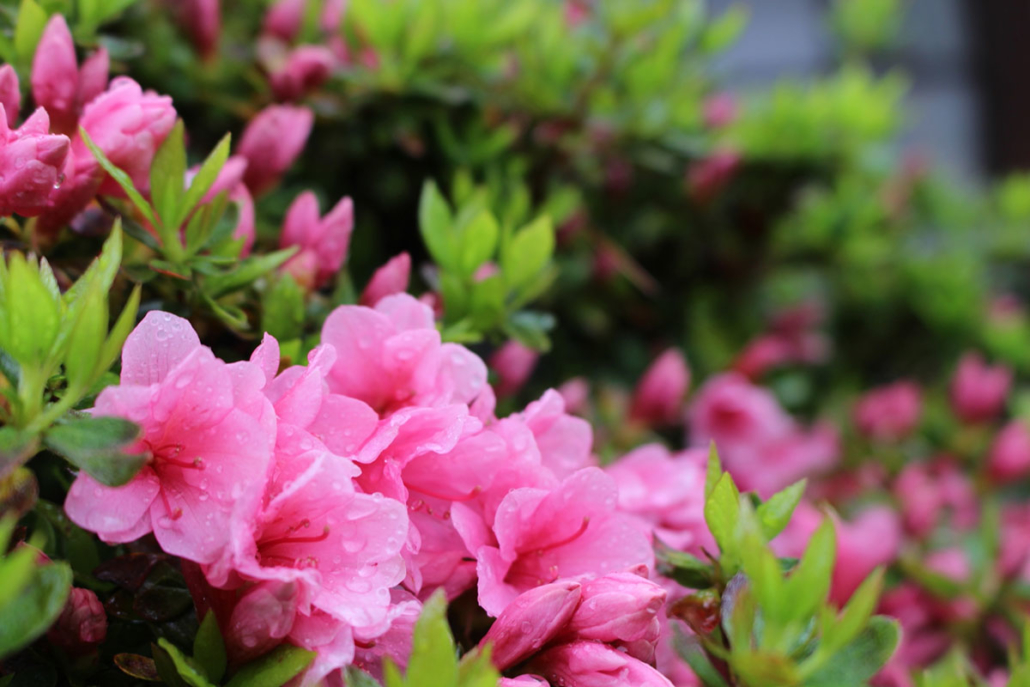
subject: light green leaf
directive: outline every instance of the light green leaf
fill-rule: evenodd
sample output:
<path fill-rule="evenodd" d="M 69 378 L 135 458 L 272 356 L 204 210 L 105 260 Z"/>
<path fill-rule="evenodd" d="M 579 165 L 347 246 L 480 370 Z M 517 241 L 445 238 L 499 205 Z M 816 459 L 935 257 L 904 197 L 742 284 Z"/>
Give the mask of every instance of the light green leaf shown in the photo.
<path fill-rule="evenodd" d="M 92 140 L 84 128 L 80 127 L 79 132 L 81 137 L 101 166 L 119 185 L 126 193 L 132 202 L 148 222 L 153 226 L 159 226 L 158 220 L 151 206 L 134 186 L 129 176 L 110 161 L 103 152 Z M 174 251 L 174 246 L 164 245 L 165 250 Z"/>
<path fill-rule="evenodd" d="M 429 252 L 438 265 L 445 269 L 455 269 L 458 265 L 458 249 L 453 224 L 453 218 L 450 207 L 439 191 L 435 183 L 427 180 L 422 189 L 419 207 L 419 222 L 421 234 Z"/>
<path fill-rule="evenodd" d="M 219 683 L 224 675 L 227 667 L 227 658 L 224 642 L 217 621 L 213 612 L 209 610 L 200 626 L 193 645 L 193 659 L 203 669 L 204 673 L 212 682 Z"/>
<path fill-rule="evenodd" d="M 838 652 L 818 671 L 810 676 L 805 682 L 805 687 L 861 687 L 883 667 L 892 655 L 900 640 L 901 630 L 897 620 L 875 615 L 857 638 Z"/>
<path fill-rule="evenodd" d="M 826 600 L 831 584 L 836 551 L 836 537 L 833 521 L 827 516 L 813 534 L 801 559 L 788 578 L 784 593 L 787 608 L 790 610 L 792 619 L 802 620 L 811 617 Z"/>
<path fill-rule="evenodd" d="M 158 643 L 171 659 L 179 676 L 191 687 L 215 687 L 194 660 L 184 654 L 180 649 L 165 638 L 159 638 Z"/>
<path fill-rule="evenodd" d="M 249 257 L 231 269 L 221 274 L 208 277 L 204 280 L 204 292 L 213 299 L 245 287 L 257 279 L 271 272 L 291 258 L 299 250 L 296 245 L 289 248 L 263 255 Z"/>
<path fill-rule="evenodd" d="M 14 37 L 14 46 L 19 60 L 26 64 L 31 63 L 37 46 L 41 38 L 48 20 L 47 13 L 33 0 L 22 0 L 19 11 Z"/>
<path fill-rule="evenodd" d="M 494 256 L 500 235 L 500 229 L 496 220 L 488 211 L 482 211 L 463 228 L 461 238 L 461 271 L 466 277 L 471 277 L 479 267 Z"/>
<path fill-rule="evenodd" d="M 407 687 L 437 687 L 456 684 L 458 677 L 458 666 L 455 647 L 446 618 L 446 596 L 438 590 L 425 604 L 414 631 L 413 646 L 406 673 Z"/>
<path fill-rule="evenodd" d="M 226 134 L 219 142 L 203 163 L 194 178 L 193 178 L 182 202 L 180 218 L 184 218 L 192 212 L 211 188 L 228 159 L 231 143 L 231 134 Z"/>
<path fill-rule="evenodd" d="M 172 240 L 178 241 L 178 229 L 181 221 L 186 167 L 186 154 L 184 136 L 184 125 L 182 119 L 177 119 L 173 128 L 156 153 L 150 169 L 151 193 L 152 203 L 163 225 L 162 238 L 166 243 Z"/>
<path fill-rule="evenodd" d="M 316 654 L 288 644 L 283 644 L 255 661 L 248 664 L 238 671 L 225 687 L 280 687 L 307 668 L 315 658 Z"/>
<path fill-rule="evenodd" d="M 66 563 L 57 562 L 35 568 L 28 584 L 0 610 L 0 659 L 5 658 L 31 643 L 50 627 L 64 608 L 72 582 L 72 571 Z"/>
<path fill-rule="evenodd" d="M 730 475 L 726 472 L 715 485 L 705 503 L 704 510 L 705 519 L 709 529 L 723 554 L 728 554 L 736 550 L 735 534 L 740 510 L 740 495 Z"/>
<path fill-rule="evenodd" d="M 544 215 L 516 232 L 509 242 L 502 250 L 501 261 L 502 273 L 510 290 L 519 292 L 530 287 L 550 261 L 553 254 L 555 240 L 553 227 L 549 218 Z"/>
<path fill-rule="evenodd" d="M 98 374 L 102 374 L 107 371 L 119 356 L 126 338 L 135 325 L 141 294 L 141 288 L 138 284 L 132 291 L 128 300 L 103 346 L 97 368 Z"/>
<path fill-rule="evenodd" d="M 759 505 L 756 512 L 764 536 L 767 541 L 774 539 L 788 524 L 795 509 L 803 496 L 807 482 L 805 480 L 801 480 L 776 493 L 766 501 Z"/>

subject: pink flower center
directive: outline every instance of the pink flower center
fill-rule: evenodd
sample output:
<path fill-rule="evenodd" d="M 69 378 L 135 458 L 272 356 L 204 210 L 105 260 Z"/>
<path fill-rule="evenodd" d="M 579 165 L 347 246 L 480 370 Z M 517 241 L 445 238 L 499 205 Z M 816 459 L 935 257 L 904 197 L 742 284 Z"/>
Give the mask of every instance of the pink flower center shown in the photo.
<path fill-rule="evenodd" d="M 504 579 L 506 583 L 519 587 L 534 587 L 554 582 L 560 578 L 559 567 L 555 563 L 545 567 L 546 563 L 543 559 L 546 553 L 567 545 L 579 539 L 588 529 L 590 518 L 585 516 L 578 530 L 565 538 L 526 552 L 522 552 L 510 568 Z"/>
<path fill-rule="evenodd" d="M 299 557 L 272 553 L 271 548 L 288 545 L 316 543 L 326 540 L 330 533 L 330 528 L 327 524 L 319 535 L 302 536 L 295 533 L 311 527 L 310 519 L 305 518 L 295 525 L 288 527 L 284 535 L 259 541 L 259 557 L 262 563 L 267 562 L 271 565 L 285 565 L 296 568 L 311 567 L 318 567 L 319 559 L 313 556 L 303 556 Z"/>
<path fill-rule="evenodd" d="M 187 470 L 205 470 L 206 466 L 202 458 L 198 456 L 191 461 L 183 460 L 177 458 L 183 449 L 182 444 L 174 443 L 156 447 L 150 446 L 150 461 L 152 468 L 159 471 L 163 468 L 171 466 Z M 165 489 L 161 488 L 160 494 L 169 518 L 174 521 L 182 517 L 183 511 L 181 507 L 172 507 Z"/>

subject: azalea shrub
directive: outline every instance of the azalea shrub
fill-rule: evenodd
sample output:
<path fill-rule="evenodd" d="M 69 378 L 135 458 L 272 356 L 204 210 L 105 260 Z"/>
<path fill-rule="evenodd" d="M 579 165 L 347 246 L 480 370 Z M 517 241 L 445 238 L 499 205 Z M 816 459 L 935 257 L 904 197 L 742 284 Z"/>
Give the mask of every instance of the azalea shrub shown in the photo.
<path fill-rule="evenodd" d="M 829 27 L 841 49 L 838 69 L 810 83 L 784 81 L 765 93 L 733 94 L 720 87 L 714 61 L 748 22 L 742 7 L 713 15 L 702 0 L 0 0 L 0 687 L 75 685 L 438 687 L 885 687 L 1020 686 L 1030 683 L 1030 405 L 1021 381 L 1030 368 L 1030 323 L 1025 308 L 1030 179 L 1017 176 L 977 191 L 956 188 L 930 161 L 890 152 L 907 85 L 903 73 L 884 68 L 903 10 L 896 0 L 837 0 Z"/>

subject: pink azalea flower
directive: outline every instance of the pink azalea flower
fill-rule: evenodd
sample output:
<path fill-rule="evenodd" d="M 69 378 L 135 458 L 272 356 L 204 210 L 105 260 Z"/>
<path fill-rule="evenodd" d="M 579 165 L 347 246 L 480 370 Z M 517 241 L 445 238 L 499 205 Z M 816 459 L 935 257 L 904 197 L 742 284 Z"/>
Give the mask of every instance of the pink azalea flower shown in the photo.
<path fill-rule="evenodd" d="M 529 378 L 539 358 L 539 353 L 515 340 L 509 340 L 490 357 L 489 365 L 498 375 L 499 380 L 494 392 L 500 397 L 512 396 L 518 392 Z"/>
<path fill-rule="evenodd" d="M 356 646 L 354 665 L 381 680 L 383 673 L 383 660 L 388 659 L 395 665 L 402 669 L 406 667 L 412 650 L 414 629 L 423 605 L 404 589 L 395 588 L 391 590 L 390 625 L 389 629 L 373 638 L 362 636 L 360 631 L 356 632 Z"/>
<path fill-rule="evenodd" d="M 582 377 L 577 377 L 568 380 L 561 385 L 557 390 L 562 397 L 565 404 L 566 412 L 575 415 L 583 415 L 588 409 L 590 394 L 590 386 L 588 381 Z"/>
<path fill-rule="evenodd" d="M 732 123 L 737 118 L 738 108 L 736 99 L 731 93 L 717 93 L 704 100 L 704 120 L 707 127 L 714 129 L 722 128 Z"/>
<path fill-rule="evenodd" d="M 300 31 L 303 19 L 306 0 L 277 0 L 268 9 L 264 18 L 263 29 L 264 33 L 274 36 L 286 42 L 292 42 Z"/>
<path fill-rule="evenodd" d="M 714 151 L 710 156 L 702 159 L 690 167 L 687 176 L 687 188 L 694 201 L 701 204 L 707 203 L 720 194 L 736 175 L 744 159 L 738 152 L 730 150 Z"/>
<path fill-rule="evenodd" d="M 272 105 L 259 112 L 247 126 L 237 147 L 237 153 L 248 160 L 244 181 L 253 195 L 259 196 L 277 184 L 282 176 L 300 154 L 307 140 L 314 122 L 313 112 L 307 108 L 284 105 Z"/>
<path fill-rule="evenodd" d="M 535 659 L 530 666 L 533 672 L 542 675 L 553 683 L 573 687 L 612 687 L 616 685 L 633 685 L 637 687 L 672 687 L 672 683 L 651 666 L 607 645 L 590 641 L 579 641 L 569 644 L 562 644 L 548 650 Z"/>
<path fill-rule="evenodd" d="M 655 359 L 641 378 L 633 395 L 630 412 L 630 418 L 652 425 L 674 425 L 682 416 L 682 405 L 690 383 L 690 373 L 685 357 L 679 349 L 670 348 Z"/>
<path fill-rule="evenodd" d="M 583 468 L 596 465 L 596 461 L 591 452 L 593 440 L 592 428 L 586 420 L 567 414 L 562 396 L 553 389 L 548 389 L 540 399 L 529 404 L 520 416 L 533 434 L 541 455 L 542 464 L 557 477 L 561 479 Z"/>
<path fill-rule="evenodd" d="M 703 449 L 691 449 L 674 456 L 661 444 L 650 444 L 636 449 L 607 467 L 606 471 L 615 481 L 619 490 L 619 509 L 638 518 L 649 536 L 653 533 L 665 543 L 677 549 L 696 551 L 702 546 L 711 546 L 711 539 L 704 520 L 703 490 L 707 452 Z"/>
<path fill-rule="evenodd" d="M 134 450 L 147 453 L 147 464 L 128 484 L 115 488 L 105 487 L 81 471 L 70 490 L 64 506 L 71 520 L 110 543 L 129 542 L 153 531 L 163 551 L 200 563 L 212 563 L 223 555 L 232 538 L 230 521 L 253 518 L 265 483 L 275 435 L 275 419 L 271 406 L 260 392 L 264 374 L 252 363 L 225 364 L 202 345 L 187 321 L 163 312 L 150 312 L 129 336 L 122 353 L 121 385 L 106 388 L 97 399 L 94 415 L 124 417 L 141 425 L 144 435 Z"/>
<path fill-rule="evenodd" d="M 300 251 L 282 268 L 295 278 L 298 283 L 309 288 L 319 288 L 328 284 L 340 269 L 346 258 L 354 221 L 353 203 L 349 197 L 343 198 L 321 219 L 318 201 L 314 193 L 308 191 L 299 195 L 291 205 L 287 213 L 280 238 L 280 249 L 298 245 Z"/>
<path fill-rule="evenodd" d="M 111 162 L 129 175 L 137 189 L 145 191 L 149 188 L 149 174 L 154 155 L 175 124 L 176 114 L 170 97 L 158 95 L 151 91 L 144 92 L 136 82 L 126 77 L 118 77 L 112 81 L 107 91 L 93 99 L 83 110 L 80 125 Z M 118 195 L 123 192 L 113 179 L 106 178 L 99 192 L 109 195 Z M 84 142 L 75 138 L 75 157 L 92 155 Z"/>
<path fill-rule="evenodd" d="M 0 104 L 6 111 L 7 126 L 13 129 L 16 125 L 20 110 L 21 102 L 21 96 L 18 75 L 11 64 L 0 65 Z"/>
<path fill-rule="evenodd" d="M 63 16 L 55 13 L 48 22 L 37 47 L 32 66 L 31 82 L 33 97 L 37 105 L 47 109 L 54 132 L 72 135 L 76 130 L 77 124 L 84 107 L 106 89 L 109 69 L 109 58 L 105 49 L 101 48 L 83 63 L 81 71 L 77 63 L 73 39 Z"/>
<path fill-rule="evenodd" d="M 964 421 L 970 423 L 984 422 L 992 419 L 1002 411 L 1012 383 L 1013 374 L 1011 370 L 1004 366 L 988 366 L 980 355 L 973 351 L 964 355 L 960 361 L 950 386 L 950 397 L 952 406 L 956 414 Z"/>
<path fill-rule="evenodd" d="M 498 687 L 549 687 L 549 683 L 545 680 L 536 676 L 530 675 L 522 675 L 512 678 L 508 678 L 502 677 L 498 683 Z"/>
<path fill-rule="evenodd" d="M 1019 420 L 1013 420 L 1004 426 L 995 437 L 988 454 L 988 472 L 997 481 L 1002 482 L 1023 477 L 1030 472 L 1030 432 L 1025 423 Z"/>
<path fill-rule="evenodd" d="M 640 565 L 653 567 L 653 552 L 647 539 L 631 520 L 615 512 L 617 489 L 612 479 L 598 468 L 586 468 L 571 475 L 552 490 L 528 487 L 514 489 L 505 496 L 497 511 L 492 533 L 497 542 L 476 547 L 480 605 L 491 615 L 497 616 L 523 591 L 561 579 L 603 574 Z"/>
<path fill-rule="evenodd" d="M 0 217 L 14 213 L 27 217 L 37 216 L 45 210 L 55 187 L 60 183 L 60 173 L 69 152 L 69 141 L 66 136 L 49 134 L 49 121 L 46 110 L 40 108 L 24 122 L 19 129 L 12 131 L 8 128 L 4 105 L 0 104 Z"/>
<path fill-rule="evenodd" d="M 43 212 L 38 216 L 36 230 L 45 235 L 54 235 L 71 222 L 93 202 L 105 177 L 103 170 L 89 151 L 76 153 L 73 145 L 57 178 L 61 183 L 53 188 Z"/>
<path fill-rule="evenodd" d="M 411 267 L 411 259 L 408 253 L 404 252 L 392 258 L 375 272 L 363 291 L 359 301 L 360 305 L 373 307 L 381 300 L 387 296 L 406 292 L 409 284 Z"/>
<path fill-rule="evenodd" d="M 857 429 L 865 436 L 878 441 L 897 441 L 906 437 L 916 428 L 922 409 L 921 393 L 917 385 L 908 381 L 900 381 L 868 392 L 855 404 L 854 419 Z"/>
<path fill-rule="evenodd" d="M 665 605 L 667 593 L 660 585 L 632 572 L 620 572 L 585 581 L 582 585 L 582 599 L 566 626 L 563 636 L 603 642 L 627 648 L 628 654 L 644 661 L 653 662 L 656 642 L 660 634 L 658 613 Z"/>
<path fill-rule="evenodd" d="M 907 464 L 895 481 L 893 490 L 897 497 L 906 530 L 919 539 L 929 535 L 933 529 L 944 522 L 947 514 L 950 526 L 962 530 L 974 527 L 979 517 L 978 496 L 968 476 L 949 458 L 941 457 L 932 461 Z"/>
<path fill-rule="evenodd" d="M 360 306 L 341 306 L 331 313 L 323 326 L 322 341 L 334 346 L 339 359 L 327 378 L 331 391 L 365 401 L 384 417 L 407 406 L 440 406 L 452 403 L 470 404 L 486 385 L 486 369 L 483 361 L 459 344 L 441 343 L 431 309 L 406 293 L 383 298 L 374 309 Z"/>

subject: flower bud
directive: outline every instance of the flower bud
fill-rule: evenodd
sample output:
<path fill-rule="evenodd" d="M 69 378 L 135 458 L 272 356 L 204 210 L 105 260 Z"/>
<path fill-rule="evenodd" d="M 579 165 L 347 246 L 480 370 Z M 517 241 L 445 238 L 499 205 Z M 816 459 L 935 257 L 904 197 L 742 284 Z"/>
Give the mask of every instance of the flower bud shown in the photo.
<path fill-rule="evenodd" d="M 0 104 L 0 216 L 16 213 L 28 217 L 37 216 L 43 212 L 55 187 L 60 184 L 60 175 L 69 151 L 69 140 L 66 136 L 49 134 L 49 120 L 46 110 L 39 108 L 24 123 L 19 129 L 12 131 L 8 128 L 5 107 Z"/>
<path fill-rule="evenodd" d="M 329 78 L 336 58 L 329 49 L 323 46 L 303 45 L 292 50 L 286 57 L 282 65 L 271 73 L 270 80 L 273 93 L 278 100 L 285 101 L 296 100 L 315 90 Z"/>
<path fill-rule="evenodd" d="M 205 59 L 212 57 L 216 52 L 221 30 L 221 10 L 219 0 L 173 0 L 178 10 L 178 18 L 198 53 Z"/>
<path fill-rule="evenodd" d="M 971 351 L 962 357 L 951 383 L 950 396 L 952 407 L 957 415 L 964 421 L 970 423 L 984 422 L 992 419 L 1002 411 L 1012 383 L 1012 371 L 1004 366 L 988 366 L 979 354 Z"/>
<path fill-rule="evenodd" d="M 0 65 L 0 103 L 6 111 L 7 126 L 14 129 L 20 112 L 21 98 L 19 81 L 17 73 L 10 64 Z"/>
<path fill-rule="evenodd" d="M 242 663 L 260 655 L 279 644 L 292 628 L 296 615 L 298 600 L 298 589 L 296 583 L 283 583 L 270 581 L 257 584 L 242 596 L 233 610 L 225 633 L 228 653 L 234 662 Z"/>
<path fill-rule="evenodd" d="M 735 98 L 729 93 L 718 93 L 708 98 L 704 103 L 704 119 L 706 126 L 712 129 L 722 128 L 733 122 L 737 115 L 737 103 Z"/>
<path fill-rule="evenodd" d="M 587 409 L 590 396 L 590 385 L 586 378 L 582 377 L 575 377 L 564 382 L 557 390 L 562 397 L 567 413 L 574 415 L 582 415 Z"/>
<path fill-rule="evenodd" d="M 267 11 L 264 18 L 263 33 L 274 36 L 286 42 L 291 42 L 296 38 L 300 31 L 305 10 L 306 0 L 277 0 Z"/>
<path fill-rule="evenodd" d="M 734 151 L 716 151 L 710 156 L 699 161 L 689 169 L 687 177 L 687 187 L 692 198 L 699 203 L 706 203 L 719 194 L 737 173 L 742 161 L 740 154 Z"/>
<path fill-rule="evenodd" d="M 1005 425 L 996 436 L 993 442 L 988 455 L 988 469 L 991 476 L 999 481 L 1015 479 L 1025 476 L 1030 470 L 1030 431 L 1022 421 L 1015 420 Z"/>
<path fill-rule="evenodd" d="M 918 386 L 912 382 L 900 381 L 868 392 L 856 403 L 854 411 L 854 421 L 860 433 L 869 438 L 879 441 L 896 441 L 904 438 L 914 430 L 918 423 L 922 408 L 921 394 Z"/>
<path fill-rule="evenodd" d="M 80 124 L 110 161 L 129 175 L 138 190 L 145 191 L 149 188 L 149 171 L 156 152 L 175 124 L 176 114 L 170 97 L 158 95 L 151 91 L 144 92 L 136 82 L 126 77 L 119 77 L 112 81 L 108 90 L 96 98 L 84 109 Z M 99 192 L 109 195 L 122 195 L 122 190 L 113 179 L 106 177 Z M 84 142 L 77 140 L 75 146 L 76 156 L 91 154 Z"/>
<path fill-rule="evenodd" d="M 81 588 L 72 588 L 65 606 L 60 616 L 47 633 L 47 637 L 52 644 L 59 647 L 69 655 L 80 656 L 90 652 L 105 639 L 107 630 L 107 619 L 103 605 L 93 591 Z"/>
<path fill-rule="evenodd" d="M 580 639 L 588 639 L 611 643 L 620 642 L 632 642 L 653 636 L 657 640 L 658 612 L 664 605 L 667 593 L 660 585 L 631 572 L 608 574 L 582 584 L 582 600 L 569 622 L 565 631 Z"/>
<path fill-rule="evenodd" d="M 562 644 L 548 650 L 532 662 L 531 667 L 534 673 L 542 675 L 553 683 L 565 687 L 611 687 L 615 685 L 632 685 L 636 687 L 672 687 L 672 683 L 660 673 L 649 665 L 605 644 L 589 641 L 579 641 L 568 644 Z"/>
<path fill-rule="evenodd" d="M 323 218 L 319 219 L 319 203 L 314 193 L 308 191 L 299 195 L 288 209 L 280 239 L 280 247 L 300 246 L 300 250 L 284 267 L 300 284 L 312 288 L 319 288 L 326 285 L 339 270 L 345 260 L 354 223 L 353 204 L 349 197 L 342 198 Z"/>
<path fill-rule="evenodd" d="M 498 397 L 512 396 L 518 392 L 529 378 L 539 358 L 539 353 L 515 340 L 511 340 L 506 343 L 493 354 L 489 361 L 489 367 L 497 373 L 499 378 L 498 382 L 495 386 L 495 391 Z"/>
<path fill-rule="evenodd" d="M 55 14 L 49 20 L 39 41 L 32 64 L 31 81 L 33 98 L 38 106 L 45 108 L 52 122 L 55 131 L 70 133 L 74 130 L 77 117 L 78 67 L 73 39 L 64 17 L 60 14 Z"/>
<path fill-rule="evenodd" d="M 676 423 L 681 418 L 684 400 L 689 386 L 690 374 L 685 357 L 678 348 L 670 348 L 660 355 L 646 371 L 638 384 L 633 397 L 630 413 L 631 418 L 650 424 L 662 426 Z"/>
<path fill-rule="evenodd" d="M 313 113 L 308 108 L 283 105 L 273 105 L 266 108 L 251 120 L 242 136 L 237 152 L 249 161 L 243 180 L 253 195 L 258 196 L 276 185 L 282 176 L 300 154 L 310 133 L 314 118 Z"/>
<path fill-rule="evenodd" d="M 540 649 L 560 632 L 572 616 L 581 599 L 581 586 L 577 582 L 566 580 L 537 587 L 521 594 L 504 609 L 481 642 L 482 645 L 492 644 L 491 660 L 500 671 L 518 664 Z"/>
<path fill-rule="evenodd" d="M 411 264 L 410 254 L 404 252 L 392 258 L 375 272 L 363 291 L 360 300 L 360 304 L 369 307 L 373 307 L 384 297 L 406 291 L 409 285 Z"/>

